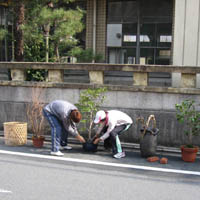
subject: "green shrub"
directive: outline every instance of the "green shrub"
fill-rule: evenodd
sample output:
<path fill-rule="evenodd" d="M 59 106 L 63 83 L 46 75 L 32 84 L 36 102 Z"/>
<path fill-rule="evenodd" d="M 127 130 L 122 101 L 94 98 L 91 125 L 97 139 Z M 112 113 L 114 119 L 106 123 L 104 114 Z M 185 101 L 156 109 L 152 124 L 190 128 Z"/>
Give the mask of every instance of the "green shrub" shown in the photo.
<path fill-rule="evenodd" d="M 91 139 L 92 129 L 93 121 L 96 113 L 102 105 L 106 97 L 105 96 L 105 92 L 107 92 L 107 88 L 103 87 L 104 88 L 96 88 L 92 89 L 88 88 L 87 90 L 83 90 L 80 94 L 79 102 L 76 105 L 82 114 L 83 116 L 81 122 L 83 126 L 81 129 L 81 130 L 85 132 L 88 131 L 88 139 Z"/>
<path fill-rule="evenodd" d="M 195 105 L 195 101 L 193 100 L 185 100 L 180 103 L 182 104 L 176 104 L 175 106 L 176 110 L 176 114 L 177 120 L 181 123 L 186 125 L 186 130 L 183 132 L 187 135 L 188 139 L 188 142 L 187 147 L 191 147 L 192 149 L 193 145 L 192 143 L 193 136 L 195 136 L 199 135 L 200 131 L 200 112 L 196 110 Z"/>

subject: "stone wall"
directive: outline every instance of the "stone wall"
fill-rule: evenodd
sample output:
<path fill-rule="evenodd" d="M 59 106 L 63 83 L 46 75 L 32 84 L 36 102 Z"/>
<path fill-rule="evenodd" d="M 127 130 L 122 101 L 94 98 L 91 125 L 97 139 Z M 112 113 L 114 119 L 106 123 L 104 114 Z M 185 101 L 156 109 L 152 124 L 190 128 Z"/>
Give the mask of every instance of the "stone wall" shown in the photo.
<path fill-rule="evenodd" d="M 159 145 L 170 146 L 178 146 L 181 144 L 185 143 L 184 126 L 179 124 L 176 119 L 174 105 L 181 102 L 184 99 L 193 99 L 197 101 L 200 99 L 200 94 L 191 94 L 171 93 L 155 91 L 130 90 L 124 86 L 124 89 L 115 87 L 109 87 L 108 89 L 106 101 L 102 108 L 105 109 L 117 109 L 125 112 L 131 116 L 134 122 L 133 126 L 127 131 L 127 133 L 121 136 L 121 140 L 125 142 L 131 142 L 138 143 L 140 135 L 140 126 L 136 123 L 136 119 L 141 116 L 147 118 L 151 114 L 155 115 L 157 122 L 157 126 L 160 130 L 158 141 Z M 3 123 L 9 121 L 27 121 L 26 112 L 26 105 L 31 99 L 31 83 L 20 82 L 22 83 L 0 85 L 0 130 L 3 130 Z M 47 83 L 42 102 L 47 103 L 56 99 L 61 99 L 69 101 L 76 104 L 78 102 L 80 91 L 93 86 L 86 84 L 72 84 L 48 85 Z M 200 137 L 198 136 L 195 140 L 196 144 L 200 145 Z M 50 134 L 49 129 L 46 129 L 46 134 Z"/>

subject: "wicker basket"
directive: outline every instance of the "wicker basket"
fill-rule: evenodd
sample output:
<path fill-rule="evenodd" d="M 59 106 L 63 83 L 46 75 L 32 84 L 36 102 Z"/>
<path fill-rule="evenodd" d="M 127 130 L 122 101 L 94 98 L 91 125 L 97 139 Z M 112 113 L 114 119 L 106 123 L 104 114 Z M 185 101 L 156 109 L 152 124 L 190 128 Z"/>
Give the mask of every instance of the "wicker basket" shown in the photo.
<path fill-rule="evenodd" d="M 7 145 L 14 146 L 23 145 L 27 143 L 27 123 L 21 122 L 5 122 L 4 125 L 4 136 L 5 144 Z"/>

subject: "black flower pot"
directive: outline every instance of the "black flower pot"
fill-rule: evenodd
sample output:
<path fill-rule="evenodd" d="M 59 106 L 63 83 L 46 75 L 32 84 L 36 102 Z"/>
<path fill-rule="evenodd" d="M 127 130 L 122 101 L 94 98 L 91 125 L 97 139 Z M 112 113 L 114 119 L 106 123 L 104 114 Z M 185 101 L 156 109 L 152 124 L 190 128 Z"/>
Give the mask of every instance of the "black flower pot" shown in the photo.
<path fill-rule="evenodd" d="M 98 144 L 94 144 L 92 141 L 88 141 L 85 143 L 83 143 L 83 150 L 87 152 L 96 152 L 97 150 Z"/>
<path fill-rule="evenodd" d="M 159 131 L 159 129 L 155 128 L 147 128 L 145 133 L 143 137 L 141 137 L 140 142 L 140 146 L 141 156 L 146 158 L 151 156 L 155 156 L 156 155 L 157 145 L 157 135 Z M 144 129 L 139 130 L 143 133 Z"/>

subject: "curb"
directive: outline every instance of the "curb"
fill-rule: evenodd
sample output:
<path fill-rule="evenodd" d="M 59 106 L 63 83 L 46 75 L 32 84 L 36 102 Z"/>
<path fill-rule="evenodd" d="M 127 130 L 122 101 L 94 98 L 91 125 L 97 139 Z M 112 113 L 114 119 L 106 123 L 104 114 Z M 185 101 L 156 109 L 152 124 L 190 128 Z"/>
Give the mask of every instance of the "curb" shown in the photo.
<path fill-rule="evenodd" d="M 158 145 L 157 148 L 157 152 L 162 153 L 169 153 L 180 154 L 181 152 L 180 148 L 178 147 L 170 147 L 162 146 Z M 136 143 L 129 143 L 121 142 L 121 143 L 123 147 L 123 148 L 130 149 L 140 150 L 140 145 Z M 69 137 L 68 139 L 69 143 L 76 144 L 80 144 L 76 139 Z M 45 135 L 45 141 L 50 142 L 51 140 L 50 135 Z M 28 132 L 27 139 L 30 140 L 31 140 L 32 136 L 31 135 L 33 134 L 29 133 Z M 3 131 L 0 131 L 0 137 L 4 137 Z M 200 156 L 200 151 L 198 151 L 197 154 L 197 156 Z M 98 144 L 101 146 L 103 146 L 103 143 L 101 142 Z"/>

